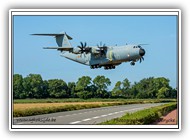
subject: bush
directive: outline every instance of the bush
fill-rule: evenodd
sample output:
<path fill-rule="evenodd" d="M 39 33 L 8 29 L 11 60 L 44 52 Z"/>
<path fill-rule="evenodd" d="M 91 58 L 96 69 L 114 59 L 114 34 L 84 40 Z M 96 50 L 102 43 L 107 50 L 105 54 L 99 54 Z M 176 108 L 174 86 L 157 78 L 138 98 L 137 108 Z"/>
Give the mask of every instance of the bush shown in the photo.
<path fill-rule="evenodd" d="M 129 113 L 128 113 L 122 117 L 120 118 L 113 119 L 109 121 L 101 123 L 102 124 L 111 124 L 128 125 L 143 125 L 150 124 L 154 122 L 160 118 L 161 116 L 165 115 L 176 108 L 177 108 L 177 104 L 175 103 L 171 103 L 169 104 L 163 105 L 156 107 L 152 107 L 152 108 L 139 111 L 136 112 L 131 114 Z"/>

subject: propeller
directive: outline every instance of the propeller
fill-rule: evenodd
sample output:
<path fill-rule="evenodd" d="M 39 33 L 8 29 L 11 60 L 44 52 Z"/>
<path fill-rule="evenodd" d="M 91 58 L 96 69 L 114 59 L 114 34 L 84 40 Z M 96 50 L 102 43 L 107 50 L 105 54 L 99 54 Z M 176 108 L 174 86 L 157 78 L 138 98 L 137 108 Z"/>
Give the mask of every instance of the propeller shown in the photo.
<path fill-rule="evenodd" d="M 100 44 L 101 45 L 97 44 L 98 48 L 102 47 L 106 47 L 106 45 L 104 43 L 102 46 L 102 42 L 101 40 Z"/>
<path fill-rule="evenodd" d="M 140 59 L 140 63 L 141 63 L 143 59 L 144 62 L 144 57 L 143 57 L 145 54 L 145 50 L 139 45 L 138 47 L 140 48 L 139 53 L 140 57 L 141 55 Z"/>
<path fill-rule="evenodd" d="M 91 50 L 91 48 L 89 47 L 87 47 L 87 43 L 85 41 L 84 44 L 81 42 L 79 43 L 82 45 L 77 47 L 80 48 L 80 51 L 79 51 L 81 54 L 85 52 L 86 54 L 90 52 Z"/>
<path fill-rule="evenodd" d="M 101 41 L 99 46 L 99 44 L 97 44 L 98 49 L 99 48 L 98 52 L 99 51 L 101 56 L 105 55 L 106 53 L 105 54 L 106 44 L 103 44 L 103 46 Z"/>
<path fill-rule="evenodd" d="M 139 62 L 141 63 L 143 59 L 144 62 L 144 57 L 143 57 L 145 54 L 145 50 L 140 46 L 145 45 L 150 45 L 148 44 L 137 44 L 139 45 L 135 46 L 139 48 L 139 56 L 140 54 Z"/>
<path fill-rule="evenodd" d="M 85 48 L 87 44 L 86 43 L 85 41 L 84 45 L 81 41 L 80 44 L 82 45 L 77 47 L 80 48 L 80 51 L 78 52 L 83 53 L 85 52 Z"/>
<path fill-rule="evenodd" d="M 141 63 L 143 59 L 144 62 L 144 57 L 141 57 L 140 59 L 140 63 Z"/>

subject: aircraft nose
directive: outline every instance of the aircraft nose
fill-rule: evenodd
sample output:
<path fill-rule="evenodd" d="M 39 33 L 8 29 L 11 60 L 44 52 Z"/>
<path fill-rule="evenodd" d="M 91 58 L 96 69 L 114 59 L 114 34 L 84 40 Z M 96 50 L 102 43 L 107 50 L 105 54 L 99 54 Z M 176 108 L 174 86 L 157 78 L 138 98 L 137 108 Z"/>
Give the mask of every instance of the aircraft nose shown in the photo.
<path fill-rule="evenodd" d="M 145 54 L 145 50 L 144 49 L 140 49 L 139 51 L 139 55 L 142 56 L 146 55 Z"/>

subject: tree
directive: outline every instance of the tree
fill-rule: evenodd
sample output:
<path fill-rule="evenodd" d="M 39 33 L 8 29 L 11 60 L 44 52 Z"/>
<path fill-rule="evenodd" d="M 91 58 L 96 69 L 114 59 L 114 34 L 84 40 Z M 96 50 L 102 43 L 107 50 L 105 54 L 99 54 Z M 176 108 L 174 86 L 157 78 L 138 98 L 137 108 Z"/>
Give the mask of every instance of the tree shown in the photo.
<path fill-rule="evenodd" d="M 122 82 L 120 81 L 116 82 L 115 86 L 112 91 L 108 92 L 108 87 L 111 83 L 110 79 L 100 75 L 95 77 L 92 82 L 91 77 L 87 76 L 83 76 L 79 78 L 77 82 L 69 82 L 68 84 L 64 81 L 60 79 L 51 79 L 47 81 L 42 79 L 41 75 L 37 74 L 30 74 L 24 78 L 19 74 L 13 74 L 13 99 L 36 98 L 71 98 L 69 97 L 76 98 L 81 98 L 85 99 L 92 98 L 106 98 L 111 97 L 118 98 L 116 97 L 122 98 L 120 97 L 127 98 L 143 98 L 141 99 L 148 98 L 177 98 L 177 89 L 172 88 L 169 84 L 170 80 L 164 77 L 160 77 L 156 78 L 153 77 L 145 78 L 131 85 L 130 81 L 126 77 Z"/>
<path fill-rule="evenodd" d="M 77 92 L 76 95 L 80 98 L 87 99 L 88 98 L 92 98 L 93 97 L 91 91 L 91 78 L 88 76 L 81 76 L 83 77 L 79 78 L 76 84 L 75 91 Z"/>
<path fill-rule="evenodd" d="M 23 94 L 23 79 L 22 75 L 16 74 L 14 74 L 13 77 L 13 98 L 15 99 L 24 98 L 21 96 L 19 96 Z"/>
<path fill-rule="evenodd" d="M 138 90 L 136 84 L 137 86 L 137 82 L 134 83 L 134 84 L 129 90 L 131 97 L 132 98 L 136 98 L 138 93 Z"/>
<path fill-rule="evenodd" d="M 155 78 L 154 80 L 154 84 L 155 86 L 154 87 L 156 91 L 157 94 L 156 95 L 157 98 L 165 98 L 169 97 L 170 91 L 169 89 L 171 88 L 169 85 L 169 79 L 167 79 L 164 77 L 158 77 L 160 78 Z"/>
<path fill-rule="evenodd" d="M 123 80 L 122 85 L 122 92 L 123 96 L 130 98 L 131 98 L 130 91 L 129 92 L 130 88 L 130 83 L 128 79 L 127 78 Z"/>
<path fill-rule="evenodd" d="M 51 98 L 65 98 L 69 97 L 67 93 L 67 89 L 68 89 L 67 85 L 63 80 L 59 79 L 50 79 L 52 80 L 48 80 L 48 91 Z"/>
<path fill-rule="evenodd" d="M 43 81 L 41 75 L 37 74 L 29 74 L 28 76 L 23 79 L 23 83 L 24 93 L 25 94 L 27 98 L 42 98 L 43 96 Z"/>
<path fill-rule="evenodd" d="M 78 97 L 82 99 L 88 99 L 93 97 L 92 92 L 86 91 L 81 91 L 77 92 Z"/>
<path fill-rule="evenodd" d="M 91 84 L 91 78 L 88 76 L 81 76 L 83 77 L 79 78 L 76 84 L 76 89 L 75 87 L 76 91 L 84 91 L 88 89 L 90 84 Z"/>
<path fill-rule="evenodd" d="M 97 88 L 95 97 L 99 97 L 104 98 L 109 97 L 109 95 L 107 91 L 107 87 L 112 84 L 111 83 L 111 82 L 109 78 L 105 78 L 105 76 L 98 76 L 94 78 L 93 82 L 96 87 Z"/>
<path fill-rule="evenodd" d="M 115 86 L 111 92 L 113 98 L 114 97 L 121 97 L 123 92 L 121 88 L 121 83 L 122 85 L 121 81 L 118 81 L 115 85 Z"/>
<path fill-rule="evenodd" d="M 43 88 L 42 98 L 49 98 L 48 85 L 48 81 L 46 80 L 43 81 L 43 85 L 42 90 Z"/>
<path fill-rule="evenodd" d="M 170 98 L 172 93 L 172 87 L 169 86 L 169 79 L 168 79 L 164 77 L 159 77 L 157 78 L 151 77 L 147 78 L 142 79 L 140 82 L 139 82 L 134 85 L 133 85 L 131 89 L 134 90 L 134 88 L 136 93 L 136 98 Z M 134 92 L 133 90 L 132 92 Z"/>
<path fill-rule="evenodd" d="M 170 98 L 177 98 L 177 88 L 175 89 L 176 88 L 171 88 L 170 91 Z"/>
<path fill-rule="evenodd" d="M 169 89 L 166 87 L 162 87 L 162 88 L 158 90 L 157 98 L 159 99 L 164 98 L 166 98 L 169 92 Z"/>
<path fill-rule="evenodd" d="M 69 81 L 68 86 L 67 95 L 68 93 L 69 97 L 76 98 L 77 96 L 77 94 L 75 94 L 75 89 L 76 85 L 75 82 L 70 82 Z"/>

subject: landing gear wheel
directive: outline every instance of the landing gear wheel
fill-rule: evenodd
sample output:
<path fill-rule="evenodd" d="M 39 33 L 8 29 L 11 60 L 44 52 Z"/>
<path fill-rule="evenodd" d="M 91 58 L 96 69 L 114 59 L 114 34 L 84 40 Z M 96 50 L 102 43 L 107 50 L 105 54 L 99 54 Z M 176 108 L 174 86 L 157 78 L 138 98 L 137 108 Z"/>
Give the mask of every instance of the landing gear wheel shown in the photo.
<path fill-rule="evenodd" d="M 101 68 L 101 66 L 97 64 L 98 65 L 91 65 L 90 68 L 93 69 Z"/>
<path fill-rule="evenodd" d="M 106 70 L 109 68 L 107 66 L 103 68 Z"/>
<path fill-rule="evenodd" d="M 133 66 L 135 65 L 135 62 L 133 62 L 129 63 Z"/>
<path fill-rule="evenodd" d="M 89 67 L 92 69 L 94 69 L 94 66 L 92 65 Z"/>

